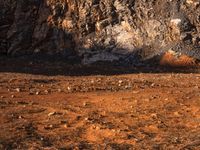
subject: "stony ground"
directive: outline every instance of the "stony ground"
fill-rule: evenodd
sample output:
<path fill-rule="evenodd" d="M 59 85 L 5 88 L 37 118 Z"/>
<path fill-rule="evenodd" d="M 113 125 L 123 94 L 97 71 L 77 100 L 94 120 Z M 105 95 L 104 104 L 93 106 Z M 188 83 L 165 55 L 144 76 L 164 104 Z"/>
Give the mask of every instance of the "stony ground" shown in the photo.
<path fill-rule="evenodd" d="M 180 70 L 170 71 L 157 69 L 149 70 L 145 73 L 144 69 L 138 70 L 135 68 L 116 68 L 111 70 L 108 66 L 103 68 L 87 67 L 83 68 L 77 65 L 74 67 L 70 67 L 65 64 L 60 64 L 53 62 L 43 63 L 28 61 L 14 61 L 10 59 L 5 60 L 1 58 L 0 65 L 0 132 L 0 149 L 44 149 L 51 150 L 58 149 L 62 150 L 67 149 L 120 149 L 124 150 L 129 149 L 169 149 L 173 150 L 178 149 L 186 150 L 191 149 L 200 149 L 200 73 L 185 69 L 182 74 Z"/>

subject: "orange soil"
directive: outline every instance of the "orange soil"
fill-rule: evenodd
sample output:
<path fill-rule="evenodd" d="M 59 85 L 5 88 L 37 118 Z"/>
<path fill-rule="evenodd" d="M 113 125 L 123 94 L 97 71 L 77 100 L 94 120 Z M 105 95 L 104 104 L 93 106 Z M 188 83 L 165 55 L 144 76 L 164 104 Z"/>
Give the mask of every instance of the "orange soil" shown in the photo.
<path fill-rule="evenodd" d="M 59 149 L 154 149 L 200 149 L 200 74 L 134 74 L 126 75 L 73 77 L 67 76 L 54 76 L 34 75 L 14 73 L 0 73 L 0 123 L 1 127 L 0 134 L 0 145 L 1 149 L 46 149 L 50 150 Z"/>
<path fill-rule="evenodd" d="M 197 64 L 196 65 L 196 60 L 193 58 L 183 54 L 184 55 L 178 56 L 176 56 L 169 52 L 165 53 L 162 57 L 160 61 L 160 64 L 164 66 L 180 67 L 192 66 L 196 66 Z"/>

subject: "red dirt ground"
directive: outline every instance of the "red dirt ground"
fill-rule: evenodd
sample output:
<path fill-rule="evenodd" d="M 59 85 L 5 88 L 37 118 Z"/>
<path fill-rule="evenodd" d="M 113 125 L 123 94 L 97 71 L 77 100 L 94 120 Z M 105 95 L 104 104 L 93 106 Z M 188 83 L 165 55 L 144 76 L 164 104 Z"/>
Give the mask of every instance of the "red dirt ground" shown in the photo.
<path fill-rule="evenodd" d="M 191 73 L 185 72 L 179 73 L 175 73 L 163 71 L 151 73 L 142 73 L 136 72 L 128 73 L 126 68 L 123 75 L 120 70 L 110 70 L 98 72 L 98 68 L 88 68 L 81 70 L 81 66 L 73 70 L 69 66 L 53 63 L 43 64 L 31 62 L 27 63 L 18 61 L 0 61 L 0 129 L 0 149 L 42 149 L 51 150 L 58 149 L 62 150 L 67 149 L 108 149 L 119 150 L 134 149 L 138 150 L 143 149 L 172 149 L 170 150 L 180 149 L 184 150 L 189 149 L 200 149 L 200 76 L 199 71 Z"/>

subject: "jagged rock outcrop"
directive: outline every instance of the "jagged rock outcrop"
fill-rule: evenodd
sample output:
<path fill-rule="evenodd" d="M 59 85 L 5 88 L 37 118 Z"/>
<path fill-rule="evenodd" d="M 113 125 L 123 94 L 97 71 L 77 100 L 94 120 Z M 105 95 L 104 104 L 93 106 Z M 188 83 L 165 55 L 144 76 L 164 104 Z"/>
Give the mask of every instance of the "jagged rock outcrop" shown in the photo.
<path fill-rule="evenodd" d="M 100 60 L 124 60 L 135 63 L 139 60 L 146 60 L 170 50 L 180 53 L 186 54 L 200 60 L 200 4 L 199 0 L 16 0 L 0 0 L 0 54 L 13 55 L 18 55 L 39 53 L 54 54 L 61 54 L 64 56 L 69 57 L 77 55 L 81 58 L 83 63 L 89 63 Z"/>

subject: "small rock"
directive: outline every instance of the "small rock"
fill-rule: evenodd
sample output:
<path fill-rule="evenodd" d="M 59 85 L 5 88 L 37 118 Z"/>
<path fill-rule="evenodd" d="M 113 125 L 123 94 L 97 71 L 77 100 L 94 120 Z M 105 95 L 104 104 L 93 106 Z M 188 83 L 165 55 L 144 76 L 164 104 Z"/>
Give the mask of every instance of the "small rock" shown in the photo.
<path fill-rule="evenodd" d="M 153 83 L 152 82 L 151 87 L 154 87 L 155 85 L 155 83 Z"/>
<path fill-rule="evenodd" d="M 55 112 L 50 112 L 48 115 L 49 117 L 55 115 L 57 113 Z"/>
<path fill-rule="evenodd" d="M 6 98 L 3 96 L 1 96 L 1 99 Z"/>
<path fill-rule="evenodd" d="M 151 99 L 147 98 L 143 100 L 146 102 L 149 102 L 150 100 Z"/>
<path fill-rule="evenodd" d="M 15 98 L 15 95 L 11 95 L 11 98 Z"/>
<path fill-rule="evenodd" d="M 69 126 L 66 124 L 63 125 L 64 128 L 68 128 Z"/>
<path fill-rule="evenodd" d="M 113 132 L 116 132 L 116 130 L 114 129 L 110 130 Z"/>
<path fill-rule="evenodd" d="M 83 105 L 84 106 L 88 106 L 88 102 L 84 102 Z"/>
<path fill-rule="evenodd" d="M 92 85 L 94 82 L 94 80 L 91 80 Z"/>
<path fill-rule="evenodd" d="M 44 93 L 47 94 L 50 92 L 47 90 L 45 90 Z"/>
<path fill-rule="evenodd" d="M 41 93 L 38 91 L 34 94 L 39 95 Z"/>
<path fill-rule="evenodd" d="M 94 126 L 95 131 L 96 130 L 100 130 L 100 127 L 98 126 Z"/>
<path fill-rule="evenodd" d="M 14 89 L 18 92 L 21 92 L 21 89 L 19 88 Z"/>
<path fill-rule="evenodd" d="M 58 89 L 58 92 L 62 92 L 62 89 Z"/>
<path fill-rule="evenodd" d="M 157 98 L 157 96 L 151 96 L 150 100 L 151 99 L 152 100 Z"/>
<path fill-rule="evenodd" d="M 20 116 L 17 118 L 21 119 L 24 117 Z"/>
<path fill-rule="evenodd" d="M 53 127 L 52 123 L 51 125 L 44 126 L 44 129 L 49 130 L 53 128 Z"/>
<path fill-rule="evenodd" d="M 133 91 L 133 94 L 138 94 L 140 92 L 138 91 Z"/>
<path fill-rule="evenodd" d="M 174 112 L 174 115 L 178 117 L 179 116 L 180 116 L 179 112 Z"/>
<path fill-rule="evenodd" d="M 156 117 L 157 119 L 157 114 L 155 113 L 151 114 L 150 116 L 155 119 Z"/>
<path fill-rule="evenodd" d="M 40 51 L 40 49 L 36 48 L 38 49 L 34 49 L 34 53 L 39 53 Z"/>
<path fill-rule="evenodd" d="M 102 116 L 106 116 L 107 112 L 105 111 L 103 111 L 102 114 Z"/>
<path fill-rule="evenodd" d="M 131 85 L 127 85 L 126 84 L 125 89 L 131 89 Z"/>
<path fill-rule="evenodd" d="M 121 80 L 119 80 L 118 83 L 121 84 L 124 82 Z"/>
<path fill-rule="evenodd" d="M 67 89 L 69 91 L 71 91 L 71 87 L 68 86 Z"/>

